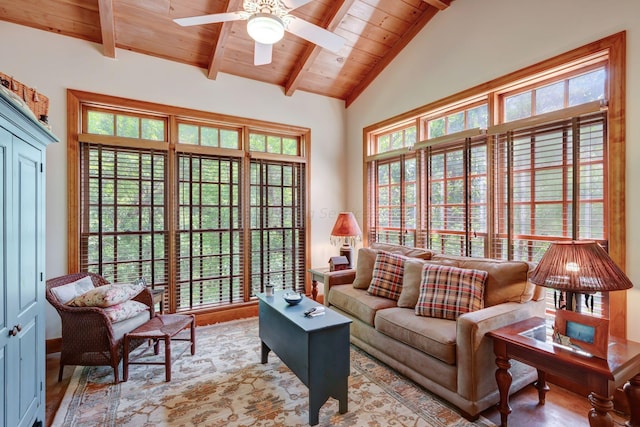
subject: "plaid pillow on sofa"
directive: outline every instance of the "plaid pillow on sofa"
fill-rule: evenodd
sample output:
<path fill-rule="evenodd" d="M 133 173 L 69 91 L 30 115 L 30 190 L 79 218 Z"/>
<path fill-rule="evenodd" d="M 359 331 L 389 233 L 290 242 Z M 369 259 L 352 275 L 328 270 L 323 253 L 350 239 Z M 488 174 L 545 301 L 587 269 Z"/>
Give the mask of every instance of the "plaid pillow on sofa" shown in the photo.
<path fill-rule="evenodd" d="M 404 264 L 407 257 L 383 251 L 379 251 L 375 260 L 371 282 L 367 290 L 369 294 L 388 298 L 397 301 L 401 292 L 403 280 Z"/>
<path fill-rule="evenodd" d="M 488 276 L 486 271 L 428 264 L 424 266 L 420 288 L 420 294 L 415 309 L 415 315 L 454 320 L 462 314 L 483 308 L 483 302 L 484 286 Z"/>

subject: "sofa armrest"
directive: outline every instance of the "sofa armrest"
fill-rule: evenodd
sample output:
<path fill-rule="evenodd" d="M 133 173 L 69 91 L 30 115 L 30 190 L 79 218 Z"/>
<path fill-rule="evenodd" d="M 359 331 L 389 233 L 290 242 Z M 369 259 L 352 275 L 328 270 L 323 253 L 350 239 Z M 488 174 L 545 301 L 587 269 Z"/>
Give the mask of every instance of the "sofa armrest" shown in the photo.
<path fill-rule="evenodd" d="M 496 369 L 493 347 L 493 339 L 484 335 L 489 331 L 532 317 L 545 317 L 545 300 L 522 303 L 510 302 L 497 305 L 473 312 L 461 315 L 457 320 L 457 335 L 456 339 L 458 378 L 458 393 L 469 400 L 474 400 L 497 388 L 493 373 Z"/>
<path fill-rule="evenodd" d="M 330 272 L 326 272 L 324 275 L 324 304 L 328 306 L 328 298 L 331 286 L 338 285 L 346 284 L 350 284 L 354 281 L 356 273 L 356 269 L 345 269 L 347 270 L 342 270 Z"/>

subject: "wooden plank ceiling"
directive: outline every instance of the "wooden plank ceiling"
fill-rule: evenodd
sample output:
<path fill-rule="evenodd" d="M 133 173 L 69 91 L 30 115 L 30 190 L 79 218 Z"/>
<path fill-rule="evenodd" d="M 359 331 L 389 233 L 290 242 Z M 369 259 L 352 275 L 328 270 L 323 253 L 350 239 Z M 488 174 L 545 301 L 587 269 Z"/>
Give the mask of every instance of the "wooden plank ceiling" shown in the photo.
<path fill-rule="evenodd" d="M 101 44 L 105 56 L 116 58 L 118 48 L 192 65 L 204 69 L 203 78 L 215 79 L 219 73 L 226 73 L 281 86 L 285 94 L 290 95 L 299 90 L 344 100 L 348 107 L 378 75 L 437 13 L 446 9 L 453 0 L 314 0 L 290 12 L 295 16 L 327 29 L 345 38 L 348 42 L 337 54 L 321 48 L 288 32 L 283 39 L 273 46 L 273 55 L 271 64 L 257 66 L 253 64 L 253 41 L 247 33 L 245 20 L 186 27 L 182 27 L 173 22 L 175 18 L 243 10 L 243 0 L 1 0 L 0 5 L 0 20 L 6 21 Z"/>

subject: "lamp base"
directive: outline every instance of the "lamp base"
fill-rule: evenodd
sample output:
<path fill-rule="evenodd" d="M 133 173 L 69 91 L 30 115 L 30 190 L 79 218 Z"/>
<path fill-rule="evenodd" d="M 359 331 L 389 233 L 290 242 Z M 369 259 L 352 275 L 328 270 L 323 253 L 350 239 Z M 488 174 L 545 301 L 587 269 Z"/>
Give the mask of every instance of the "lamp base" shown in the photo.
<path fill-rule="evenodd" d="M 347 259 L 349 264 L 349 268 L 353 268 L 353 261 L 352 263 L 353 255 L 353 249 L 351 246 L 347 245 L 343 245 L 340 249 L 340 256 L 345 256 Z"/>

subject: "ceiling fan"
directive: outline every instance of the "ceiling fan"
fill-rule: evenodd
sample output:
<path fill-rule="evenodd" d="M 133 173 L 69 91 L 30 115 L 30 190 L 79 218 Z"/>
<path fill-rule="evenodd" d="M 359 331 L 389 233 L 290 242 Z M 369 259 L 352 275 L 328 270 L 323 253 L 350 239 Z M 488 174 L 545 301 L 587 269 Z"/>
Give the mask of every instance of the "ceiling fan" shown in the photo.
<path fill-rule="evenodd" d="M 281 40 L 286 31 L 331 51 L 336 53 L 344 46 L 346 39 L 316 25 L 289 14 L 289 12 L 310 2 L 312 0 L 243 0 L 243 11 L 220 13 L 174 19 L 176 23 L 182 26 L 189 26 L 243 20 L 247 20 L 247 32 L 255 40 L 254 55 L 254 65 L 263 65 L 271 63 L 273 44 Z"/>

